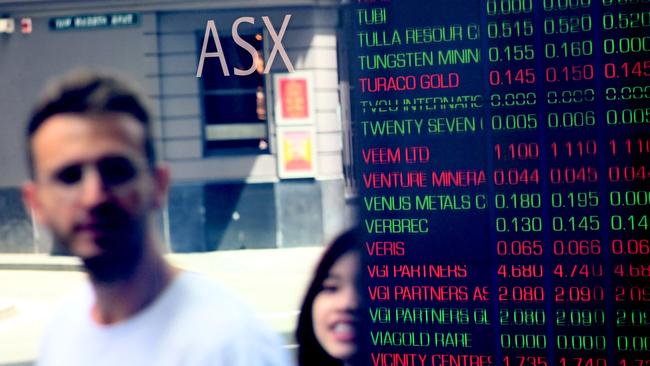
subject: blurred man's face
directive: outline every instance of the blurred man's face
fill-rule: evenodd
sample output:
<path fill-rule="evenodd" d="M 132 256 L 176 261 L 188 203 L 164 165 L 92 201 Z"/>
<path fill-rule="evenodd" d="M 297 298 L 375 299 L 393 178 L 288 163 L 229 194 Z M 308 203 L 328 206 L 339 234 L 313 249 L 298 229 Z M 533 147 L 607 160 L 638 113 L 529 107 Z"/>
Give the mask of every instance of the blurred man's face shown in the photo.
<path fill-rule="evenodd" d="M 46 120 L 33 136 L 31 144 L 34 167 L 34 181 L 26 184 L 24 188 L 24 196 L 38 221 L 51 230 L 56 241 L 83 260 L 92 274 L 94 264 L 99 272 L 113 270 L 105 267 L 122 267 L 114 270 L 125 275 L 138 263 L 144 248 L 149 213 L 160 205 L 164 197 L 167 181 L 166 171 L 149 169 L 144 151 L 144 127 L 129 115 L 116 113 L 97 115 L 67 113 L 55 115 Z M 119 277 L 120 273 L 107 273 L 108 277 L 115 276 Z"/>

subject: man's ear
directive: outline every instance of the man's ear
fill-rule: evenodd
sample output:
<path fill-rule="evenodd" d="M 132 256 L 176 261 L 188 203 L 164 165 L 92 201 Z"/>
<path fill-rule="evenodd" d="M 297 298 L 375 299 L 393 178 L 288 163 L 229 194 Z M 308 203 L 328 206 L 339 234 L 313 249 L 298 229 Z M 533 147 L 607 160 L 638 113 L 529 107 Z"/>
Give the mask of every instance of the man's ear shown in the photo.
<path fill-rule="evenodd" d="M 166 203 L 171 179 L 170 172 L 168 166 L 164 165 L 157 165 L 155 168 L 153 177 L 154 179 L 154 202 L 156 208 L 160 208 Z"/>
<path fill-rule="evenodd" d="M 40 224 L 44 225 L 46 224 L 44 215 L 42 205 L 38 196 L 38 188 L 33 181 L 28 181 L 23 184 L 21 189 L 23 202 L 27 210 L 32 213 L 35 220 Z"/>

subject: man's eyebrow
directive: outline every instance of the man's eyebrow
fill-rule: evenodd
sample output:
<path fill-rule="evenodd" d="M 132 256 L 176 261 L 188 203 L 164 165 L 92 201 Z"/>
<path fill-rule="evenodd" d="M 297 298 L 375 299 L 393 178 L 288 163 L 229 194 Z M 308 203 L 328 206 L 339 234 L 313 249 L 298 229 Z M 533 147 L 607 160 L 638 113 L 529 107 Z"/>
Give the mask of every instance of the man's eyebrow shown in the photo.
<path fill-rule="evenodd" d="M 74 161 L 72 162 L 67 162 L 64 164 L 59 165 L 55 166 L 49 171 L 49 176 L 53 176 L 59 173 L 64 170 L 72 167 L 84 165 L 82 161 Z"/>
<path fill-rule="evenodd" d="M 84 162 L 80 160 L 76 161 L 70 162 L 57 166 L 55 166 L 51 171 L 51 175 L 55 175 L 66 169 L 73 167 L 81 166 L 84 165 Z"/>

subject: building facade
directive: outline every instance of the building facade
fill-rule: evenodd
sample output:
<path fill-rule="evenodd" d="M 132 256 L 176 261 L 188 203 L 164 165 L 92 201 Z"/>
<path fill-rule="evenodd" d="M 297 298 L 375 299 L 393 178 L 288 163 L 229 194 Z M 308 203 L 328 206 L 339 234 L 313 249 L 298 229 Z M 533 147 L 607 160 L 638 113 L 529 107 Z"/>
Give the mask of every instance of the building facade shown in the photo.
<path fill-rule="evenodd" d="M 161 231 L 172 252 L 185 252 L 227 249 L 288 247 L 321 244 L 354 221 L 353 199 L 346 198 L 344 151 L 346 110 L 341 91 L 347 90 L 339 69 L 338 35 L 341 26 L 339 1 L 117 1 L 46 1 L 34 2 L 0 1 L 0 18 L 13 21 L 13 32 L 6 31 L 0 35 L 0 154 L 4 169 L 0 179 L 0 252 L 50 252 L 51 244 L 21 205 L 20 184 L 26 179 L 24 127 L 32 105 L 46 80 L 76 67 L 108 68 L 122 72 L 141 85 L 150 98 L 156 117 L 154 135 L 158 156 L 171 167 L 173 182 L 168 204 L 160 216 Z M 304 117 L 293 123 L 292 117 Z"/>

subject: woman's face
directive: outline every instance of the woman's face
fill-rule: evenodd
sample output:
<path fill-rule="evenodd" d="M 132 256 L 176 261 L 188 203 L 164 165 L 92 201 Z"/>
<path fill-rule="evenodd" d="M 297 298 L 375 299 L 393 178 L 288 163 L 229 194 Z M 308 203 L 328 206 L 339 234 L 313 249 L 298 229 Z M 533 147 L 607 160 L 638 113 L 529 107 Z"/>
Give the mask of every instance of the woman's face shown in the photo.
<path fill-rule="evenodd" d="M 357 314 L 359 303 L 359 295 L 357 287 L 357 278 L 359 273 L 360 261 L 358 252 L 349 252 L 342 256 L 334 263 L 322 285 L 322 289 L 315 297 L 312 309 L 313 326 L 316 338 L 327 353 L 334 358 L 345 361 L 350 359 L 357 352 L 357 339 L 356 328 L 358 319 Z"/>

